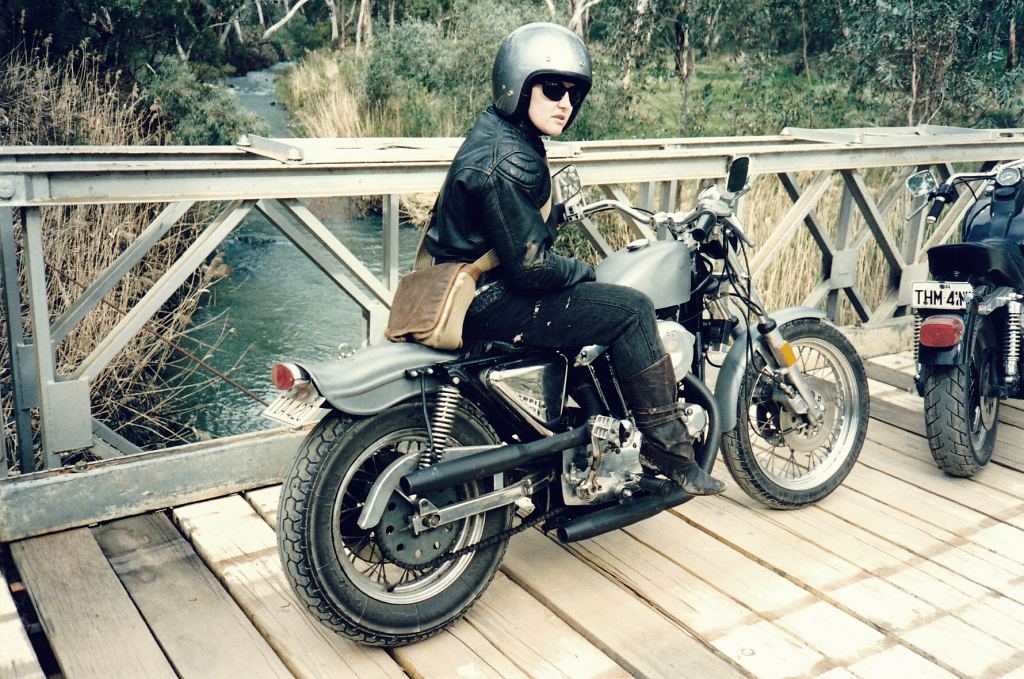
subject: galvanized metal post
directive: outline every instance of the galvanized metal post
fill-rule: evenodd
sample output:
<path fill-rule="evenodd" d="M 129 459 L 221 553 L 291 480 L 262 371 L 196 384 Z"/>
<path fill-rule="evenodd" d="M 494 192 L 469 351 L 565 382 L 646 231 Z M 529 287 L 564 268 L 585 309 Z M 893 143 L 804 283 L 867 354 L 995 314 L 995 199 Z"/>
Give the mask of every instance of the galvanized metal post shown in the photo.
<path fill-rule="evenodd" d="M 845 249 L 847 245 L 849 236 L 849 229 L 852 217 L 852 196 L 848 187 L 844 184 L 837 221 L 835 247 L 837 252 Z M 834 321 L 838 320 L 839 306 L 839 290 L 829 290 L 826 305 L 826 311 L 828 318 Z"/>
<path fill-rule="evenodd" d="M 383 264 L 384 284 L 389 290 L 393 291 L 397 288 L 400 268 L 399 255 L 399 234 L 400 210 L 398 194 L 387 194 L 382 197 L 383 207 L 382 213 L 383 229 Z"/>
<path fill-rule="evenodd" d="M 59 466 L 61 461 L 58 452 L 91 447 L 91 420 L 88 383 L 82 379 L 58 382 L 55 366 L 55 358 L 52 345 L 45 268 L 40 208 L 26 208 L 23 213 L 25 241 L 25 265 L 32 332 L 32 346 L 41 413 L 40 422 L 44 467 L 51 468 Z"/>
<path fill-rule="evenodd" d="M 17 449 L 20 471 L 26 473 L 36 470 L 30 408 L 38 406 L 38 399 L 34 367 L 25 355 L 29 348 L 25 341 L 21 312 L 22 303 L 19 284 L 15 233 L 13 225 L 13 209 L 0 207 L 0 250 L 3 284 L 3 301 L 5 308 L 5 316 L 12 384 L 13 407 L 17 439 Z M 6 433 L 6 421 L 3 428 Z"/>

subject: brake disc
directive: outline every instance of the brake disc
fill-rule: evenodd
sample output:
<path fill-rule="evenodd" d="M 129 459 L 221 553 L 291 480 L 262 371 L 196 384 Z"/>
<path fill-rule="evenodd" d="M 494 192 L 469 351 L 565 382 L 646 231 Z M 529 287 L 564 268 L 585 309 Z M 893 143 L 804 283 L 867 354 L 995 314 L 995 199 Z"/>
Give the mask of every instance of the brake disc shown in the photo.
<path fill-rule="evenodd" d="M 415 566 L 423 566 L 452 548 L 460 532 L 461 522 L 447 524 L 415 535 L 412 526 L 412 519 L 416 512 L 416 506 L 396 491 L 389 500 L 376 531 L 376 540 L 386 556 L 393 561 Z M 445 489 L 429 495 L 427 499 L 436 506 L 441 507 L 454 503 L 459 499 L 454 489 Z"/>
<path fill-rule="evenodd" d="M 811 422 L 807 416 L 795 414 L 785 409 L 780 409 L 779 421 L 785 443 L 794 451 L 806 452 L 811 451 L 827 443 L 835 425 L 839 406 L 835 401 L 836 385 L 811 377 L 805 376 L 818 407 L 822 409 L 823 420 L 819 422 Z"/>

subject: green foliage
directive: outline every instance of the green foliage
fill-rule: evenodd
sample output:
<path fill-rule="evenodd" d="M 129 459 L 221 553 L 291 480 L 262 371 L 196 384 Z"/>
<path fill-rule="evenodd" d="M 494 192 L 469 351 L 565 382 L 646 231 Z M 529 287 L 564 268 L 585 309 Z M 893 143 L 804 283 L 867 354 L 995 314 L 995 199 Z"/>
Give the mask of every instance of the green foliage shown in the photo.
<path fill-rule="evenodd" d="M 242 133 L 257 133 L 266 134 L 266 125 L 253 114 L 240 109 L 233 95 L 223 88 L 199 82 L 190 69 L 175 57 L 157 57 L 153 72 L 148 72 L 139 80 L 143 87 L 143 98 L 168 123 L 172 143 L 194 145 L 215 145 L 234 144 Z"/>
<path fill-rule="evenodd" d="M 1005 43 L 1014 3 L 1004 0 L 990 0 L 964 3 L 957 0 L 889 0 L 883 3 L 852 0 L 844 12 L 849 26 L 848 35 L 837 49 L 837 68 L 864 91 L 864 104 L 871 105 L 881 101 L 891 112 L 891 120 L 909 124 L 932 121 L 942 114 L 971 124 L 984 116 L 986 111 L 1020 107 L 1021 69 L 1006 69 L 1007 55 Z"/>
<path fill-rule="evenodd" d="M 438 109 L 448 111 L 439 119 L 452 121 L 456 129 L 463 133 L 490 99 L 490 74 L 495 52 L 502 39 L 515 28 L 528 22 L 545 19 L 545 13 L 534 7 L 489 0 L 476 1 L 456 0 L 451 13 L 451 19 L 444 27 L 418 19 L 409 19 L 378 35 L 363 78 L 367 102 L 372 106 L 401 111 L 404 134 L 415 136 L 437 134 Z"/>

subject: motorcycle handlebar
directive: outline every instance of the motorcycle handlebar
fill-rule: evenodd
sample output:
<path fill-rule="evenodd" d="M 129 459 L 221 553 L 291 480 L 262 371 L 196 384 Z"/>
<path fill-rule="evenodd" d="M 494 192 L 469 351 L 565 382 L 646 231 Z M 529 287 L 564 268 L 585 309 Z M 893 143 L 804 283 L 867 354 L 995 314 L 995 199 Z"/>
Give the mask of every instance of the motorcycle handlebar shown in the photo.
<path fill-rule="evenodd" d="M 715 222 L 716 218 L 712 213 L 704 211 L 696 219 L 691 233 L 694 239 L 699 242 L 705 240 Z"/>
<path fill-rule="evenodd" d="M 597 213 L 615 209 L 638 221 L 649 224 L 653 221 L 653 215 L 640 211 L 628 204 L 618 200 L 612 199 L 607 199 L 580 206 L 567 212 L 567 216 L 571 215 L 574 218 L 583 218 Z"/>
<path fill-rule="evenodd" d="M 935 197 L 935 198 L 927 214 L 926 219 L 928 223 L 935 223 L 946 205 L 946 200 L 945 196 L 939 195 Z"/>

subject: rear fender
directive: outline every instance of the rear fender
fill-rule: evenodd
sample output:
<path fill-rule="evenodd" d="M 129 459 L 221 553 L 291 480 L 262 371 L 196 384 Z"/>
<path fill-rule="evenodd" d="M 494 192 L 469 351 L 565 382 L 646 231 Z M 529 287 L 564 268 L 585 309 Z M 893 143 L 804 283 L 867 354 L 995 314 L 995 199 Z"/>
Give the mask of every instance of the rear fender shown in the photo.
<path fill-rule="evenodd" d="M 720 368 L 714 392 L 721 413 L 723 433 L 733 430 L 737 423 L 737 406 L 740 389 L 747 365 L 748 332 L 743 330 L 735 339 Z M 807 307 L 790 307 L 768 314 L 780 326 L 795 320 L 809 318 L 825 320 L 827 315 L 819 309 Z M 756 346 L 762 342 L 762 337 L 755 325 L 748 330 L 754 334 L 750 339 Z"/>
<path fill-rule="evenodd" d="M 309 374 L 315 387 L 334 409 L 357 416 L 372 415 L 400 402 L 421 394 L 421 389 L 433 394 L 439 387 L 437 380 L 428 375 L 410 377 L 406 371 L 457 359 L 459 353 L 442 351 L 414 343 L 392 343 L 388 342 L 360 350 L 353 357 L 317 363 L 296 363 Z"/>

